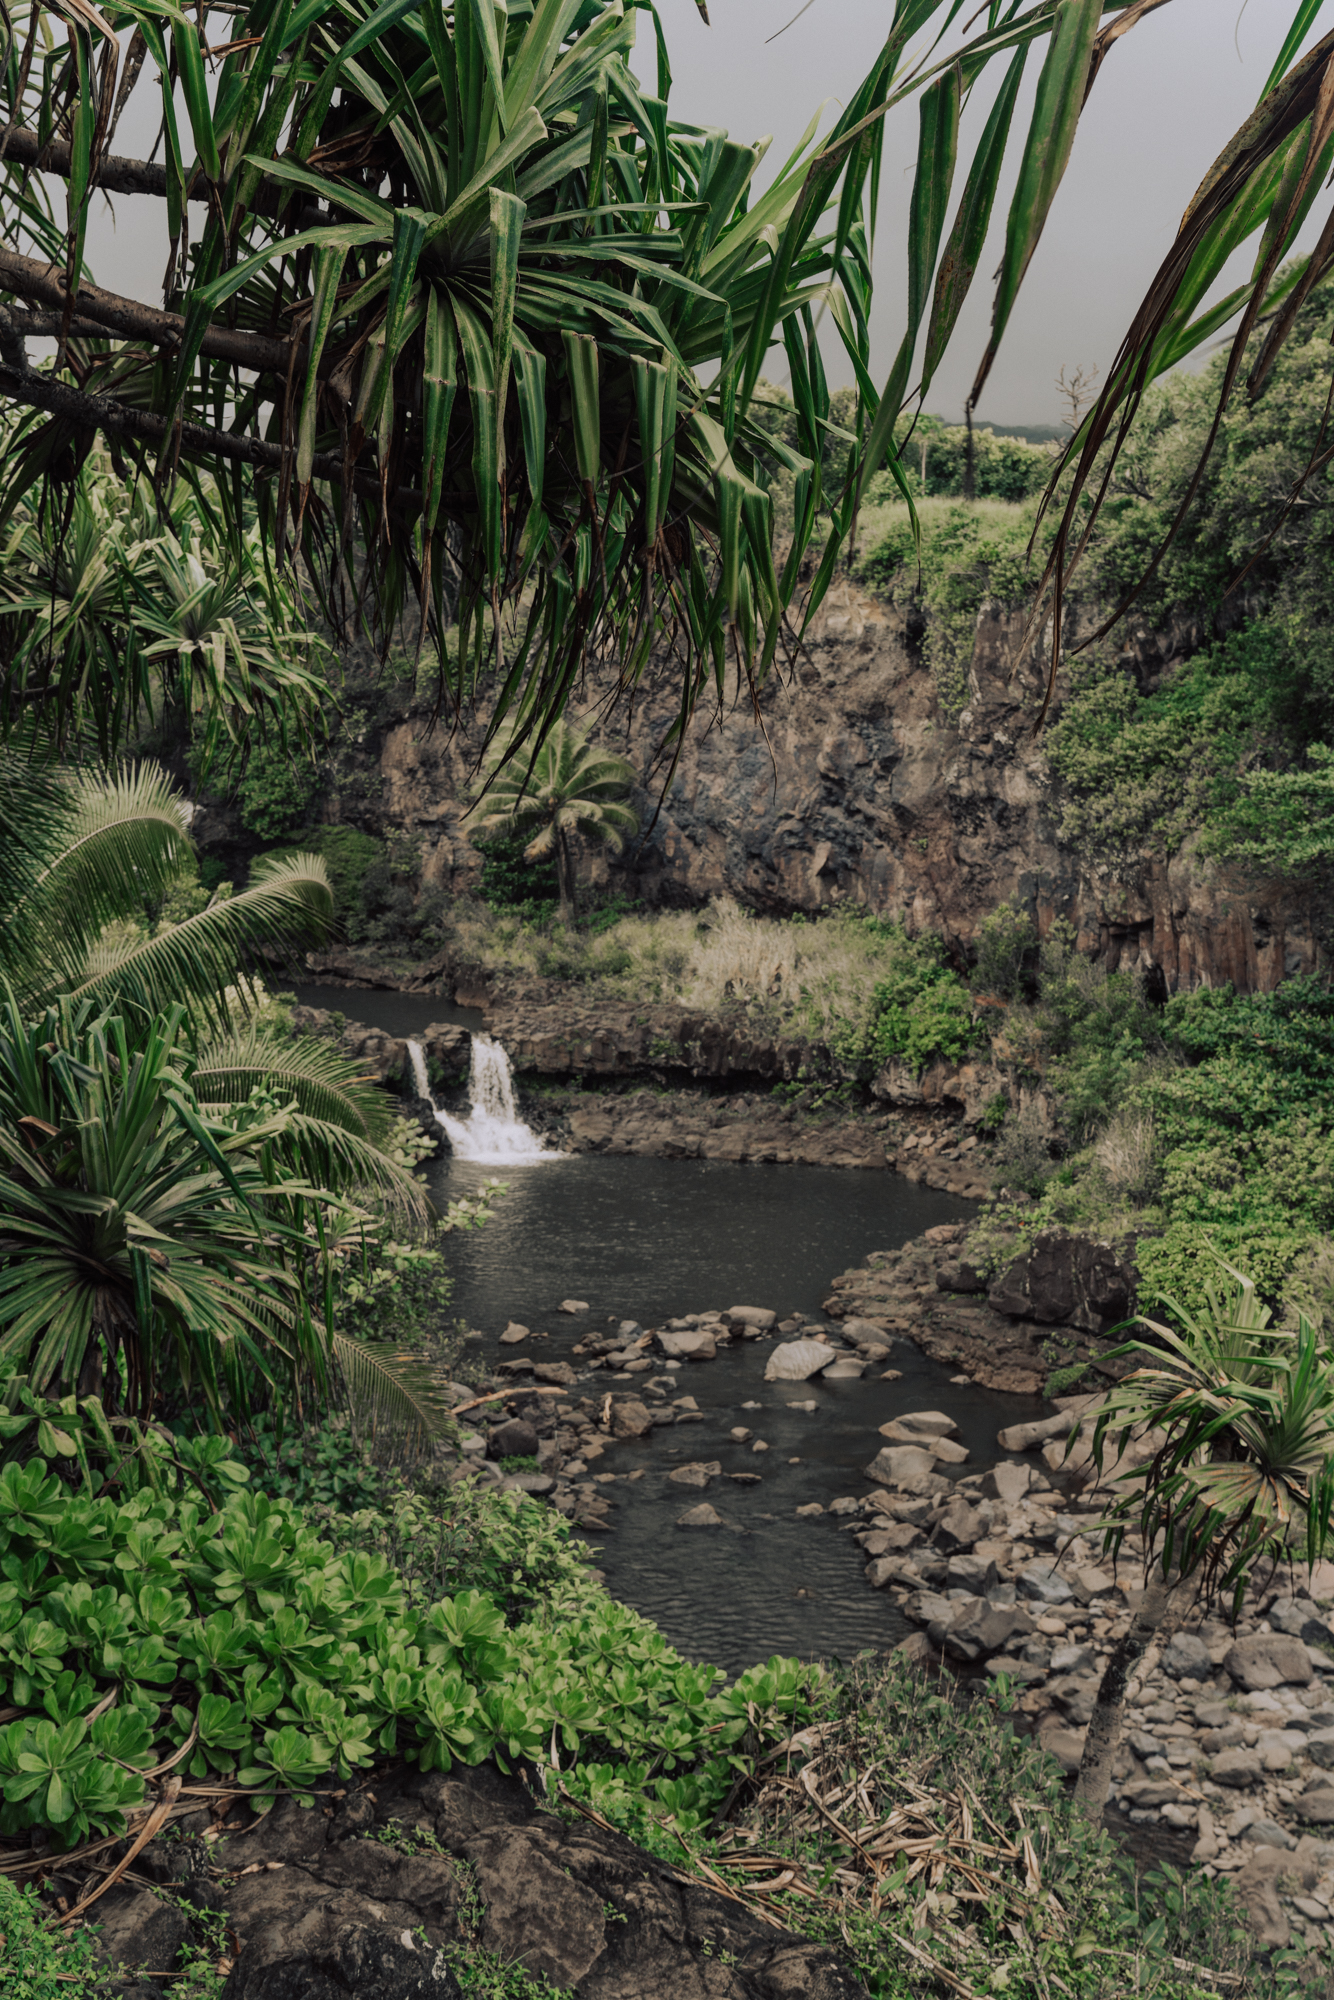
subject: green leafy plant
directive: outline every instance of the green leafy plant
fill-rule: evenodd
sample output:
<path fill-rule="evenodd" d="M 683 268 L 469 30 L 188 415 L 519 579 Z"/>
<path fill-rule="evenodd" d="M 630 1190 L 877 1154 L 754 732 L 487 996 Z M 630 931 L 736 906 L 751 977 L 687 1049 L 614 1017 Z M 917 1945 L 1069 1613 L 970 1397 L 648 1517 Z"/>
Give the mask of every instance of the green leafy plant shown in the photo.
<path fill-rule="evenodd" d="M 86 1930 L 63 1932 L 52 1928 L 45 1918 L 36 1884 L 18 1884 L 0 1875 L 0 1980 L 8 2000 L 80 2000 L 95 1991 L 101 1974 L 94 1937 Z"/>
<path fill-rule="evenodd" d="M 522 854 L 528 863 L 553 858 L 555 865 L 561 922 L 571 926 L 576 914 L 576 849 L 580 838 L 593 838 L 619 851 L 626 833 L 635 830 L 639 818 L 625 800 L 634 782 L 634 768 L 623 759 L 594 749 L 583 733 L 559 721 L 534 751 L 510 734 L 500 739 L 487 772 L 483 809 L 476 823 L 483 829 L 513 830 L 528 837 Z"/>

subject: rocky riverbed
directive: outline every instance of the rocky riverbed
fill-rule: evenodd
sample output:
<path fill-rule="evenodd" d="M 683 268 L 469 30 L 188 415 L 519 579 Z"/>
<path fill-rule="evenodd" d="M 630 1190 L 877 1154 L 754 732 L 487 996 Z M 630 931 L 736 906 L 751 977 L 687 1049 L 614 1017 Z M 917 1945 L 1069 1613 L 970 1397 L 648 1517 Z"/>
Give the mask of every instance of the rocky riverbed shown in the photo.
<path fill-rule="evenodd" d="M 1103 1559 L 1098 1524 L 1116 1471 L 1154 1449 L 1147 1439 L 1098 1478 L 1084 1433 L 1100 1401 L 1106 1339 L 1078 1325 L 1115 1303 L 1115 1274 L 1083 1244 L 1037 1245 L 997 1274 L 986 1293 L 941 1293 L 939 1278 L 957 1282 L 964 1227 L 943 1225 L 896 1253 L 882 1253 L 834 1284 L 823 1321 L 750 1305 L 683 1315 L 660 1327 L 592 1322 L 583 1300 L 565 1300 L 560 1315 L 575 1337 L 558 1360 L 538 1330 L 512 1324 L 501 1333 L 493 1405 L 475 1412 L 446 1478 L 483 1479 L 545 1497 L 586 1533 L 608 1536 L 651 1473 L 680 1496 L 673 1527 L 683 1535 L 725 1533 L 733 1525 L 729 1493 L 764 1480 L 769 1450 L 762 1402 L 739 1406 L 726 1455 L 690 1447 L 688 1427 L 706 1421 L 691 1387 L 723 1350 L 754 1343 L 756 1379 L 799 1396 L 802 1384 L 899 1377 L 894 1352 L 907 1335 L 924 1347 L 950 1337 L 961 1311 L 982 1315 L 974 1360 L 1005 1331 L 1015 1353 L 1032 1352 L 1062 1304 L 1068 1316 L 1059 1333 L 1089 1353 L 1088 1387 L 998 1429 L 994 1463 L 974 1463 L 948 1410 L 907 1407 L 868 1434 L 866 1461 L 857 1487 L 796 1508 L 812 1538 L 847 1534 L 861 1547 L 867 1591 L 879 1592 L 913 1630 L 902 1644 L 920 1664 L 989 1690 L 1004 1675 L 1014 1690 L 1017 1718 L 1069 1772 L 1077 1769 L 1101 1675 L 1143 1589 L 1144 1549 L 1130 1536 L 1114 1569 Z M 1276 1575 L 1260 1580 L 1234 1628 L 1214 1613 L 1190 1613 L 1131 1686 L 1129 1727 L 1116 1765 L 1111 1816 L 1137 1840 L 1234 1881 L 1257 1936 L 1269 1945 L 1334 1925 L 1334 1756 L 1334 1565 L 1322 1564 L 1305 1587 Z M 507 1471 L 515 1457 L 536 1460 L 536 1471 Z"/>

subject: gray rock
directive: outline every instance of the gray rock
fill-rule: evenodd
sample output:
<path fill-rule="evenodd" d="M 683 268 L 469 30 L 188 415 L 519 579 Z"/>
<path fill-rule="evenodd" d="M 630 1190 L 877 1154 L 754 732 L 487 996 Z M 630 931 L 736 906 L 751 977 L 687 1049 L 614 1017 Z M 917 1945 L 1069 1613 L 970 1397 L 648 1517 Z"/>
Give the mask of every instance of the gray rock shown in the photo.
<path fill-rule="evenodd" d="M 676 1527 L 687 1529 L 706 1529 L 721 1528 L 726 1525 L 723 1518 L 710 1503 L 701 1503 L 689 1510 L 677 1519 Z"/>
<path fill-rule="evenodd" d="M 1225 1657 L 1224 1665 L 1234 1682 L 1248 1691 L 1266 1690 L 1282 1685 L 1308 1685 L 1313 1677 L 1313 1669 L 1304 1644 L 1300 1639 L 1283 1634 L 1261 1633 L 1235 1642 Z"/>
<path fill-rule="evenodd" d="M 1034 1629 L 1032 1619 L 1018 1607 L 998 1607 L 981 1598 L 961 1599 L 944 1625 L 942 1637 L 943 1650 L 955 1658 L 971 1661 L 1003 1649 L 1016 1637 L 1025 1635 Z"/>
<path fill-rule="evenodd" d="M 667 1474 L 668 1481 L 677 1485 L 698 1488 L 706 1487 L 711 1479 L 720 1475 L 722 1470 L 721 1463 L 717 1461 L 693 1462 L 675 1468 Z"/>
<path fill-rule="evenodd" d="M 830 1362 L 833 1352 L 827 1343 L 804 1339 L 801 1339 L 776 1346 L 769 1354 L 765 1372 L 765 1381 L 804 1381 L 821 1372 Z"/>
<path fill-rule="evenodd" d="M 1025 1565 L 1016 1579 L 1016 1586 L 1020 1597 L 1052 1606 L 1061 1606 L 1072 1601 L 1074 1593 L 1064 1574 L 1052 1563 L 1040 1558 Z"/>
<path fill-rule="evenodd" d="M 938 1411 L 919 1411 L 902 1414 L 892 1420 L 892 1425 L 881 1426 L 881 1434 L 888 1436 L 892 1427 L 905 1430 L 917 1438 L 926 1439 L 952 1435 L 958 1428 L 957 1422 L 946 1414 Z"/>
<path fill-rule="evenodd" d="M 533 1425 L 525 1420 L 516 1418 L 501 1424 L 491 1431 L 486 1441 L 486 1456 L 496 1460 L 507 1457 L 536 1456 L 540 1441 L 538 1433 Z"/>
<path fill-rule="evenodd" d="M 1008 1427 L 998 1432 L 998 1442 L 1002 1451 L 1019 1452 L 1030 1450 L 1050 1440 L 1067 1437 L 1077 1421 L 1075 1413 L 1068 1411 L 1058 1411 L 1054 1416 Z"/>
<path fill-rule="evenodd" d="M 909 1597 L 902 1606 L 904 1614 L 914 1622 L 923 1625 L 939 1620 L 948 1625 L 956 1609 L 955 1601 L 941 1594 L 928 1590 L 920 1590 Z"/>
<path fill-rule="evenodd" d="M 734 1306 L 728 1310 L 727 1317 L 734 1324 L 752 1328 L 759 1332 L 767 1331 L 777 1324 L 777 1313 L 771 1310 L 748 1306 Z"/>
<path fill-rule="evenodd" d="M 1055 1758 L 1068 1775 L 1077 1774 L 1081 1766 L 1087 1728 L 1062 1727 L 1052 1719 L 1047 1719 L 1038 1732 L 1038 1741 L 1042 1749 Z"/>
<path fill-rule="evenodd" d="M 590 1308 L 587 1301 L 570 1298 L 562 1301 L 557 1309 L 561 1314 L 572 1315 L 587 1312 Z"/>
<path fill-rule="evenodd" d="M 710 1360 L 716 1357 L 717 1349 L 716 1342 L 712 1334 L 706 1331 L 688 1331 L 676 1333 L 659 1331 L 655 1337 L 663 1352 L 668 1358 L 686 1361 L 697 1361 Z"/>
<path fill-rule="evenodd" d="M 946 1555 L 969 1550 L 984 1532 L 983 1516 L 960 1495 L 950 1500 L 931 1534 L 931 1540 L 934 1546 Z"/>
<path fill-rule="evenodd" d="M 868 1365 L 866 1361 L 850 1355 L 841 1355 L 820 1373 L 824 1381 L 857 1380 L 862 1378 Z"/>
<path fill-rule="evenodd" d="M 1127 1732 L 1126 1739 L 1136 1756 L 1143 1760 L 1156 1756 L 1163 1756 L 1165 1749 L 1164 1743 L 1145 1730 L 1132 1730 Z"/>
<path fill-rule="evenodd" d="M 957 1464 L 965 1462 L 969 1456 L 969 1449 L 953 1438 L 940 1437 L 933 1440 L 931 1447 L 937 1459 L 947 1464 Z"/>
<path fill-rule="evenodd" d="M 499 1337 L 500 1344 L 509 1345 L 517 1345 L 530 1337 L 530 1329 L 522 1324 L 511 1321 Z"/>
<path fill-rule="evenodd" d="M 1243 1842 L 1255 1846 L 1280 1848 L 1289 1851 L 1297 1847 L 1297 1839 L 1282 1826 L 1273 1820 L 1261 1818 L 1252 1821 L 1244 1830 L 1241 1836 Z"/>
<path fill-rule="evenodd" d="M 930 1474 L 935 1464 L 934 1454 L 928 1449 L 910 1446 L 885 1446 L 865 1469 L 865 1476 L 884 1487 L 896 1487 L 902 1485 L 914 1474 Z"/>
<path fill-rule="evenodd" d="M 1263 1761 L 1254 1752 L 1239 1746 L 1222 1752 L 1214 1761 L 1210 1775 L 1215 1782 L 1231 1789 L 1244 1789 L 1259 1782 L 1263 1775 Z"/>
<path fill-rule="evenodd" d="M 1306 1748 L 1307 1738 L 1302 1731 L 1279 1729 L 1262 1729 L 1253 1748 L 1269 1771 L 1286 1770 Z"/>
<path fill-rule="evenodd" d="M 856 1345 L 874 1345 L 888 1352 L 893 1338 L 879 1322 L 861 1317 L 852 1317 L 841 1323 L 844 1336 Z"/>
<path fill-rule="evenodd" d="M 1096 1665 L 1096 1658 L 1091 1648 L 1081 1644 L 1070 1644 L 1058 1647 L 1053 1651 L 1049 1662 L 1050 1670 L 1056 1674 L 1082 1675 L 1093 1671 Z"/>
<path fill-rule="evenodd" d="M 533 1471 L 506 1475 L 502 1490 L 523 1492 L 536 1496 L 543 1495 L 552 1491 L 556 1482 L 551 1475 L 538 1471 Z"/>
<path fill-rule="evenodd" d="M 1209 1648 L 1197 1634 L 1180 1632 L 1174 1635 L 1163 1652 L 1161 1664 L 1164 1671 L 1173 1678 L 1207 1679 L 1213 1670 Z"/>
<path fill-rule="evenodd" d="M 935 1281 L 937 1289 L 942 1291 L 969 1294 L 981 1293 L 987 1289 L 987 1280 L 981 1269 L 965 1257 L 948 1259 L 936 1268 Z"/>
<path fill-rule="evenodd" d="M 961 1552 L 950 1555 L 947 1567 L 947 1587 L 963 1589 L 975 1595 L 986 1596 L 996 1587 L 999 1579 L 996 1563 L 992 1558 L 970 1552 Z"/>
<path fill-rule="evenodd" d="M 981 1493 L 986 1497 L 997 1499 L 1008 1505 L 1017 1505 L 1028 1491 L 1031 1476 L 1029 1466 L 1002 1461 L 990 1469 L 983 1477 Z"/>
<path fill-rule="evenodd" d="M 1293 1810 L 1299 1818 L 1311 1824 L 1324 1825 L 1334 1825 L 1334 1787 L 1327 1778 L 1318 1781 L 1318 1789 L 1303 1792 L 1293 1805 Z"/>
<path fill-rule="evenodd" d="M 1306 1737 L 1305 1752 L 1315 1764 L 1326 1769 L 1334 1769 L 1334 1727 L 1315 1731 Z"/>

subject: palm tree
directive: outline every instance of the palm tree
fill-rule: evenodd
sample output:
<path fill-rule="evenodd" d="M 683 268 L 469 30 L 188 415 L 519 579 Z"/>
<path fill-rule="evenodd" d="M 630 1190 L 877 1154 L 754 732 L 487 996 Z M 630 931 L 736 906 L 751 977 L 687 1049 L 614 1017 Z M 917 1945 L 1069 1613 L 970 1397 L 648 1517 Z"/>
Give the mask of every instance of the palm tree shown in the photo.
<path fill-rule="evenodd" d="M 591 837 L 620 852 L 624 834 L 636 830 L 639 818 L 625 799 L 635 780 L 634 767 L 625 760 L 594 748 L 576 727 L 559 720 L 534 753 L 522 748 L 514 735 L 504 739 L 493 756 L 483 797 L 488 806 L 477 822 L 478 829 L 510 829 L 530 837 L 523 853 L 529 861 L 555 859 L 561 921 L 572 925 L 576 912 L 576 843 L 581 836 Z"/>
<path fill-rule="evenodd" d="M 1302 1315 L 1295 1332 L 1274 1327 L 1251 1279 L 1218 1260 L 1229 1285 L 1208 1288 L 1208 1311 L 1195 1317 L 1167 1298 L 1174 1325 L 1141 1319 L 1154 1341 L 1132 1340 L 1115 1351 L 1142 1363 L 1116 1386 L 1097 1416 L 1092 1448 L 1100 1470 L 1109 1437 L 1119 1452 L 1130 1438 L 1152 1428 L 1164 1438 L 1152 1460 L 1120 1475 L 1125 1489 L 1105 1521 L 1105 1548 L 1115 1556 L 1131 1526 L 1143 1537 L 1146 1567 L 1144 1596 L 1105 1670 L 1086 1740 L 1075 1796 L 1085 1814 L 1100 1820 L 1107 1800 L 1129 1678 L 1150 1644 L 1174 1623 L 1187 1602 L 1231 1593 L 1235 1611 L 1258 1568 L 1277 1562 L 1314 1564 L 1325 1551 L 1334 1518 L 1334 1367 L 1319 1331 Z"/>

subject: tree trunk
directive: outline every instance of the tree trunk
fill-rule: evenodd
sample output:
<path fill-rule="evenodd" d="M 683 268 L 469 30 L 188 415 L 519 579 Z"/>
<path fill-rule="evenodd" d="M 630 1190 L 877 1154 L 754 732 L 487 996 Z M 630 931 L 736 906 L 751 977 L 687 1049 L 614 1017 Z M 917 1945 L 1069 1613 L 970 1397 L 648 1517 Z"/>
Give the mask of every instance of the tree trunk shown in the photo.
<path fill-rule="evenodd" d="M 1088 1730 L 1075 1790 L 1075 1806 L 1096 1824 L 1100 1823 L 1107 1803 L 1116 1755 L 1120 1745 L 1127 1684 L 1153 1641 L 1160 1635 L 1166 1637 L 1174 1625 L 1185 1587 L 1180 1579 L 1165 1580 L 1157 1568 L 1149 1576 L 1140 1604 L 1134 1612 L 1126 1635 L 1119 1641 L 1106 1668 Z"/>
<path fill-rule="evenodd" d="M 574 856 L 568 835 L 562 830 L 558 830 L 556 838 L 556 860 L 560 921 L 568 927 L 573 925 L 576 913 L 575 874 Z"/>

